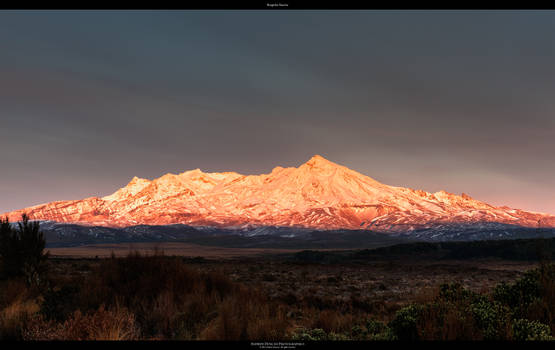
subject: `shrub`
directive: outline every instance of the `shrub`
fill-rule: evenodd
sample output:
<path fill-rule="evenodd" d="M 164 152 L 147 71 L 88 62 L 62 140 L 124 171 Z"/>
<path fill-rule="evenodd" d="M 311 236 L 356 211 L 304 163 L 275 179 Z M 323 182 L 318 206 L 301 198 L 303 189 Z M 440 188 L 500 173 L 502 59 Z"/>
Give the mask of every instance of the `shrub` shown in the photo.
<path fill-rule="evenodd" d="M 532 319 L 553 326 L 555 315 L 555 265 L 542 264 L 539 269 L 529 271 L 521 278 L 512 284 L 501 283 L 495 289 L 493 294 L 494 300 L 508 306 L 511 310 L 513 318 L 518 319 Z"/>
<path fill-rule="evenodd" d="M 35 221 L 31 222 L 26 214 L 22 214 L 22 222 L 18 222 L 17 229 L 13 228 L 7 217 L 4 219 L 0 219 L 0 255 L 2 258 L 2 272 L 3 276 L 9 278 L 19 276 L 24 276 L 30 285 L 41 285 L 41 277 L 45 271 L 46 266 L 43 262 L 48 258 L 48 253 L 44 253 L 45 241 L 42 231 L 40 231 L 39 223 Z"/>
<path fill-rule="evenodd" d="M 387 325 L 380 321 L 371 318 L 367 319 L 364 327 L 354 326 L 351 332 L 353 340 L 393 340 L 394 337 L 391 330 Z"/>
<path fill-rule="evenodd" d="M 351 334 L 344 332 L 333 332 L 326 333 L 324 329 L 318 328 L 307 329 L 305 328 L 299 328 L 295 331 L 291 337 L 292 340 L 313 341 L 339 341 L 362 340 L 367 340 L 362 337 L 365 331 L 360 327 L 356 326 L 351 330 Z M 377 338 L 372 340 L 378 340 Z"/>
<path fill-rule="evenodd" d="M 375 320 L 371 318 L 366 320 L 366 329 L 368 334 L 373 335 L 383 333 L 386 329 L 387 327 L 383 322 Z"/>
<path fill-rule="evenodd" d="M 481 332 L 476 329 L 476 324 L 469 309 L 472 304 L 470 302 L 475 296 L 459 287 L 455 287 L 446 295 L 441 293 L 436 299 L 436 301 L 423 304 L 412 304 L 399 310 L 396 314 L 393 320 L 389 323 L 390 331 L 397 340 L 463 340 L 476 339 L 481 337 Z M 457 293 L 449 293 L 453 291 Z"/>
<path fill-rule="evenodd" d="M 351 340 L 347 334 L 341 333 L 330 332 L 327 336 L 326 340 L 331 341 L 342 341 Z"/>
<path fill-rule="evenodd" d="M 20 261 L 21 257 L 18 253 L 19 249 L 18 239 L 7 217 L 4 219 L 0 219 L 0 256 L 2 259 L 1 269 L 2 277 L 10 277 L 17 274 L 20 267 L 22 265 Z"/>
<path fill-rule="evenodd" d="M 458 304 L 466 304 L 475 303 L 484 300 L 484 296 L 464 288 L 461 284 L 457 283 L 453 283 L 449 284 L 444 284 L 440 285 L 438 297 L 435 300 L 448 302 Z"/>
<path fill-rule="evenodd" d="M 353 339 L 359 339 L 363 338 L 366 334 L 365 330 L 362 330 L 364 329 L 357 325 L 355 326 L 353 326 L 351 330 L 351 335 Z"/>
<path fill-rule="evenodd" d="M 496 302 L 491 302 L 483 300 L 470 306 L 470 313 L 473 317 L 477 327 L 481 330 L 484 340 L 501 340 L 508 339 L 510 334 L 509 329 L 510 310 L 506 307 Z"/>
<path fill-rule="evenodd" d="M 507 284 L 503 282 L 497 286 L 494 290 L 493 296 L 495 300 L 519 311 L 519 312 L 534 300 L 540 296 L 540 274 L 538 270 L 533 270 L 528 272 L 521 278 L 511 285 Z"/>
<path fill-rule="evenodd" d="M 388 325 L 391 329 L 395 337 L 399 340 L 419 340 L 418 329 L 418 321 L 422 314 L 424 310 L 424 306 L 417 304 L 412 304 L 399 310 L 396 314 L 394 318 Z"/>
<path fill-rule="evenodd" d="M 551 330 L 549 326 L 536 321 L 530 321 L 526 319 L 519 319 L 513 321 L 512 327 L 513 333 L 513 340 L 522 341 L 536 341 L 555 340 L 551 336 Z"/>
<path fill-rule="evenodd" d="M 535 299 L 539 297 L 539 286 L 528 277 L 524 278 L 513 285 L 509 285 L 505 283 L 502 283 L 495 288 L 493 296 L 495 300 L 511 308 L 516 317 L 523 315 L 528 305 L 532 303 Z"/>
<path fill-rule="evenodd" d="M 300 328 L 295 331 L 295 332 L 292 337 L 292 340 L 311 341 L 322 341 L 327 340 L 327 336 L 326 332 L 322 329 L 317 328 L 315 329 L 310 329 Z"/>

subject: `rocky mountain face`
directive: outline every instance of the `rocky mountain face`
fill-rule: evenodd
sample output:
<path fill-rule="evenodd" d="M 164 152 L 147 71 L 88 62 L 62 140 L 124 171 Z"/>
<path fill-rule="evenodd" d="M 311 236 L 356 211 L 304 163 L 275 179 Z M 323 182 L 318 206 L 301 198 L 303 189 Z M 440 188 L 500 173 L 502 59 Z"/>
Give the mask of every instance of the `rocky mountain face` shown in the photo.
<path fill-rule="evenodd" d="M 397 233 L 424 232 L 428 230 L 444 230 L 461 225 L 502 227 L 555 228 L 555 216 L 502 207 L 496 207 L 474 199 L 464 193 L 460 196 L 443 191 L 434 193 L 387 185 L 316 155 L 297 168 L 275 167 L 270 174 L 254 175 L 242 175 L 234 172 L 214 173 L 205 173 L 198 169 L 177 174 L 168 174 L 153 180 L 134 178 L 124 187 L 109 196 L 47 203 L 4 214 L 13 222 L 19 220 L 24 211 L 33 219 L 93 226 L 124 227 L 139 225 L 160 225 L 183 224 L 195 227 L 238 228 L 275 227 L 304 228 L 323 230 L 370 230 L 378 232 Z"/>

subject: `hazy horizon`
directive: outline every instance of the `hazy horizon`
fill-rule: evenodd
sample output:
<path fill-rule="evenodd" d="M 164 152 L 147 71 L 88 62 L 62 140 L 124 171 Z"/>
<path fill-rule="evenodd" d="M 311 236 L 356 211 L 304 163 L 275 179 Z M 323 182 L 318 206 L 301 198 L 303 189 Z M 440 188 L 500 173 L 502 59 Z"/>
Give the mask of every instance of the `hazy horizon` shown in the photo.
<path fill-rule="evenodd" d="M 0 156 L 4 162 L 0 182 L 0 213 L 53 201 L 105 196 L 126 185 L 135 176 L 151 179 L 198 168 L 206 172 L 234 171 L 243 174 L 267 174 L 276 166 L 297 167 L 316 154 L 387 184 L 435 192 L 467 193 L 474 198 L 495 205 L 555 214 L 555 104 L 552 100 L 555 84 L 551 77 L 555 69 L 555 11 L 270 11 L 0 11 L 0 39 L 4 47 L 0 60 Z"/>

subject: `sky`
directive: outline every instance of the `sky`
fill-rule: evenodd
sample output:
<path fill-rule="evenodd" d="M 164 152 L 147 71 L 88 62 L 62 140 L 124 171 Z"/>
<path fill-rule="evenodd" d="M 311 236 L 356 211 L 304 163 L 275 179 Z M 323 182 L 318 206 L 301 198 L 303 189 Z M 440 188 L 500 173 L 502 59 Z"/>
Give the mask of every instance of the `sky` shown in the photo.
<path fill-rule="evenodd" d="M 276 166 L 298 166 L 317 154 L 389 185 L 466 194 L 491 204 L 555 214 L 555 11 L 315 11 L 260 10 L 240 11 L 10 11 L 0 11 L 0 213 L 52 201 L 109 195 L 136 176 L 150 179 L 198 168 L 206 172 L 235 171 L 244 174 L 268 173 Z"/>

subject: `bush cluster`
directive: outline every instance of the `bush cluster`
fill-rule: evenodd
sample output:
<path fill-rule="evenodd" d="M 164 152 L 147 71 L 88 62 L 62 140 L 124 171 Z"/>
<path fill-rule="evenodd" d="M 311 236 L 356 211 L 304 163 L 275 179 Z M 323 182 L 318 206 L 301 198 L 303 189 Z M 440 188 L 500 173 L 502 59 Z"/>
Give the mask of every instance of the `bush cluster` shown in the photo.
<path fill-rule="evenodd" d="M 9 222 L 8 218 L 0 219 L 0 246 L 1 268 L 0 273 L 2 278 L 11 278 L 20 276 L 24 276 L 29 284 L 41 284 L 41 278 L 44 274 L 45 262 L 49 253 L 44 253 L 45 241 L 43 234 L 40 230 L 39 223 L 35 221 L 31 222 L 26 214 L 22 214 L 22 221 L 17 223 L 17 227 L 15 227 Z"/>
<path fill-rule="evenodd" d="M 553 340 L 554 291 L 553 283 L 555 275 L 555 265 L 543 265 L 539 268 L 528 272 L 513 284 L 500 283 L 489 297 L 465 289 L 458 284 L 445 284 L 440 287 L 437 297 L 431 302 L 420 304 L 412 304 L 399 310 L 388 326 L 396 339 L 405 340 Z"/>

